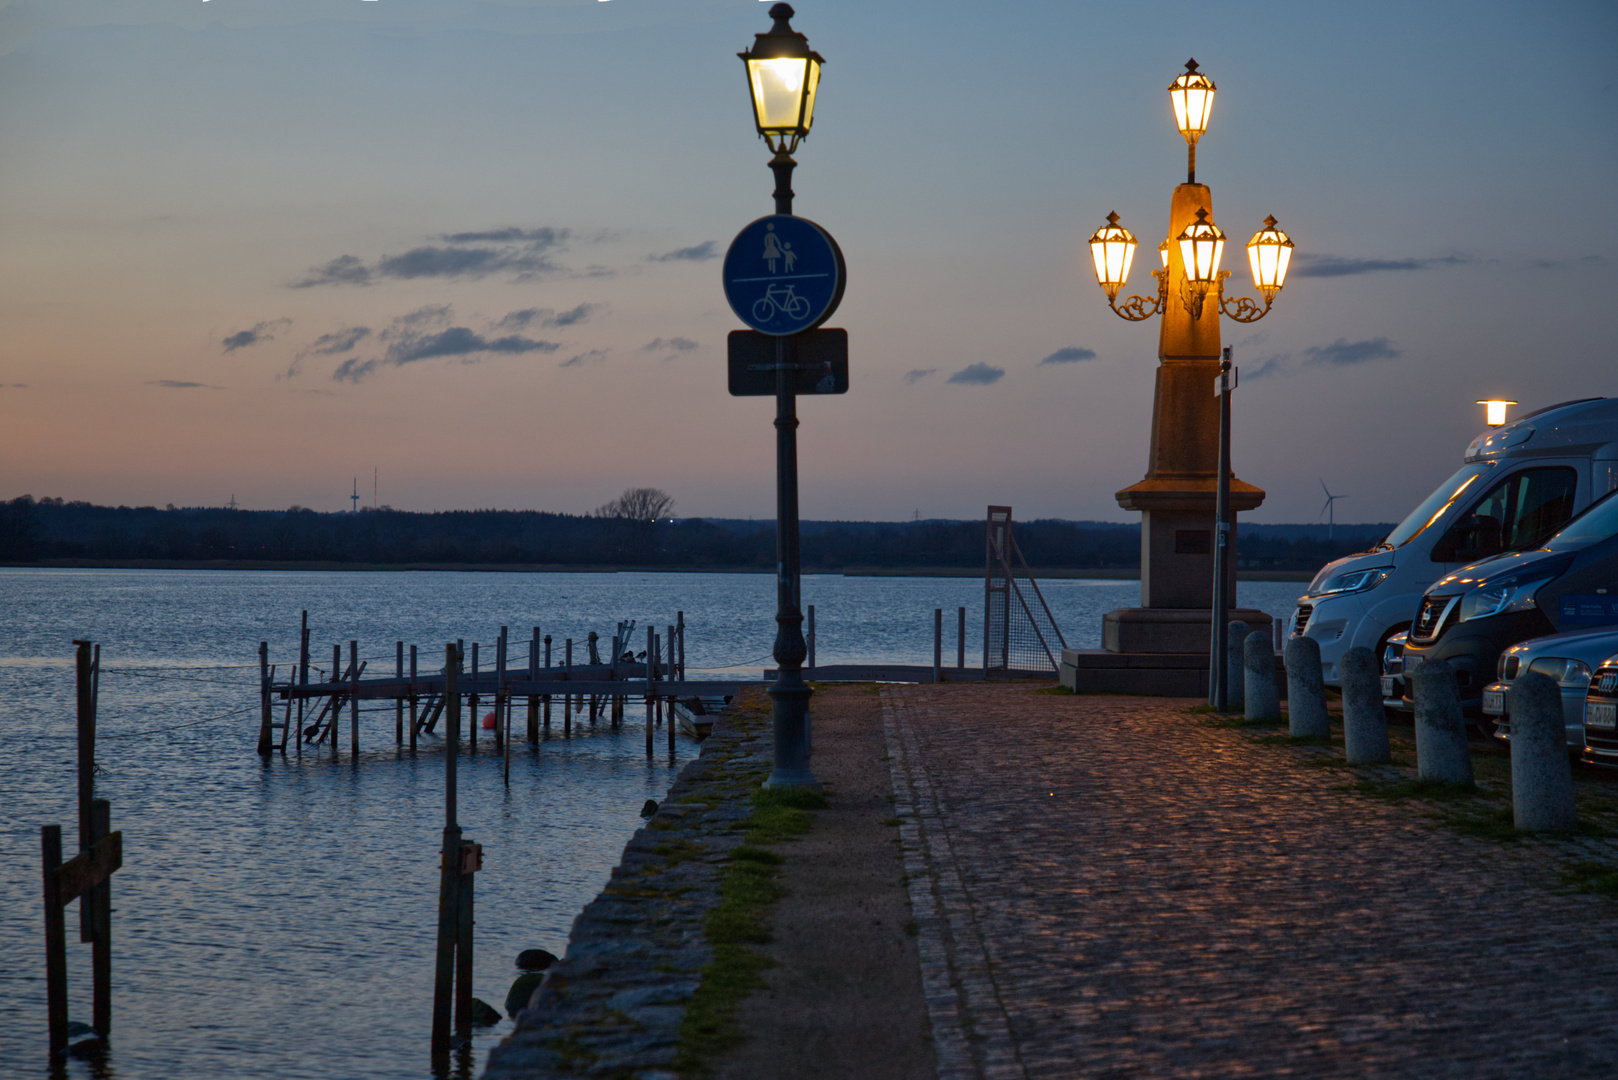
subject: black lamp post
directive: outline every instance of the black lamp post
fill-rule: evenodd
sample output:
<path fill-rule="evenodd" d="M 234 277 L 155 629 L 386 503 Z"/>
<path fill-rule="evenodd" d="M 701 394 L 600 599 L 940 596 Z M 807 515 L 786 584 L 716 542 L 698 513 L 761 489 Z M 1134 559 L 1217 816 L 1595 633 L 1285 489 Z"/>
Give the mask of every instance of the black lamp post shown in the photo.
<path fill-rule="evenodd" d="M 766 787 L 819 787 L 809 764 L 808 704 L 812 691 L 801 675 L 808 652 L 802 626 L 800 546 L 796 444 L 796 343 L 793 336 L 775 337 L 777 466 L 777 631 L 773 653 L 779 676 L 768 691 L 773 701 L 774 766 Z M 770 166 L 776 178 L 775 210 L 778 215 L 792 214 L 791 174 L 796 163 L 791 155 L 810 130 L 822 58 L 809 48 L 806 37 L 789 26 L 795 10 L 787 3 L 776 3 L 768 13 L 775 22 L 769 32 L 757 34 L 752 50 L 738 54 L 745 63 L 757 129 L 773 153 Z"/>

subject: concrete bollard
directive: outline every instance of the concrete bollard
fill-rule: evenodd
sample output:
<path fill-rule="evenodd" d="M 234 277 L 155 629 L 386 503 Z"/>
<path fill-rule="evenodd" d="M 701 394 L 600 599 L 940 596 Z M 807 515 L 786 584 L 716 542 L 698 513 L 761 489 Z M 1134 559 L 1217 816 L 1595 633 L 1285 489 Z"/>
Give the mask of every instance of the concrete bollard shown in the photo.
<path fill-rule="evenodd" d="M 1510 763 L 1515 828 L 1529 831 L 1571 831 L 1577 824 L 1560 689 L 1554 681 L 1541 673 L 1528 673 L 1517 678 L 1512 685 L 1508 709 L 1511 720 Z"/>
<path fill-rule="evenodd" d="M 1243 621 L 1231 621 L 1227 628 L 1226 661 L 1227 710 L 1234 712 L 1244 711 L 1245 695 L 1244 691 L 1245 675 L 1244 644 L 1250 627 Z"/>
<path fill-rule="evenodd" d="M 1280 720 L 1280 706 L 1275 674 L 1275 664 L 1272 635 L 1268 631 L 1256 630 L 1246 635 L 1244 646 L 1244 679 L 1245 719 L 1250 720 Z"/>
<path fill-rule="evenodd" d="M 1462 713 L 1453 667 L 1443 660 L 1427 659 L 1420 662 L 1410 676 L 1413 689 L 1418 778 L 1470 785 L 1474 779 L 1467 739 L 1466 723 Z"/>
<path fill-rule="evenodd" d="M 1385 712 L 1380 689 L 1379 667 L 1376 655 L 1366 646 L 1356 646 L 1346 651 L 1341 662 L 1341 685 L 1344 710 L 1344 731 L 1345 759 L 1350 764 L 1369 764 L 1386 762 L 1391 760 Z M 1314 653 L 1318 665 L 1318 644 Z"/>
<path fill-rule="evenodd" d="M 1286 644 L 1284 654 L 1288 691 L 1289 734 L 1295 738 L 1327 738 L 1330 734 L 1330 723 L 1325 696 L 1319 645 L 1315 638 L 1293 637 Z M 1385 723 L 1383 729 L 1383 743 L 1386 744 Z"/>

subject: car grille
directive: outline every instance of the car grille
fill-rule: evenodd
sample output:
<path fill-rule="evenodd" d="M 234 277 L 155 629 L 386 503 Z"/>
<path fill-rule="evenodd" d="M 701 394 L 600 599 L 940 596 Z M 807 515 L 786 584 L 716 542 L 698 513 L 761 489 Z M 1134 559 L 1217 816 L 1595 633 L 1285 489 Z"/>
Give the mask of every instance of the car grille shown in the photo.
<path fill-rule="evenodd" d="M 1598 670 L 1587 693 L 1587 698 L 1618 698 L 1618 668 L 1604 667 Z M 1585 731 L 1586 745 L 1608 757 L 1618 755 L 1618 732 L 1610 732 L 1604 729 L 1596 729 L 1586 726 Z"/>
<path fill-rule="evenodd" d="M 1300 635 L 1304 633 L 1307 627 L 1309 619 L 1312 613 L 1312 605 L 1300 604 L 1297 608 L 1295 615 L 1295 625 L 1294 632 Z"/>
<path fill-rule="evenodd" d="M 1447 596 L 1429 596 L 1424 598 L 1416 620 L 1410 632 L 1410 637 L 1425 640 L 1431 640 L 1437 636 L 1441 629 L 1441 624 L 1450 604 L 1452 598 Z"/>

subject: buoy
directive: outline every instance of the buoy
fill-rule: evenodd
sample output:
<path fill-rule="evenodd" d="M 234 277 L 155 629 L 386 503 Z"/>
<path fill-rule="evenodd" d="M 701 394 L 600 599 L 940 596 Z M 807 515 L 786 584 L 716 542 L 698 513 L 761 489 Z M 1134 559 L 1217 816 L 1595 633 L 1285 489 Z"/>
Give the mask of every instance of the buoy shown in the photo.
<path fill-rule="evenodd" d="M 482 727 L 487 730 L 491 730 L 497 728 L 497 720 L 496 713 L 491 711 L 482 719 Z"/>

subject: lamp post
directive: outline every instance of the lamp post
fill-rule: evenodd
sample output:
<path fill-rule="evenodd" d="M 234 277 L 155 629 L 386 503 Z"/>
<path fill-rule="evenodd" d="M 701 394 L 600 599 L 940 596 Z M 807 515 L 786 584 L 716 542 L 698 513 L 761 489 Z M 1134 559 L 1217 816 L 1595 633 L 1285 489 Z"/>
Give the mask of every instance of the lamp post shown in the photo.
<path fill-rule="evenodd" d="M 773 769 L 765 786 L 819 788 L 809 764 L 808 704 L 812 691 L 801 676 L 808 649 L 802 628 L 800 542 L 796 445 L 797 343 L 795 334 L 775 335 L 777 498 L 777 630 L 773 653 L 778 668 L 777 680 L 768 690 L 773 702 Z M 770 164 L 776 183 L 774 197 L 776 215 L 792 215 L 794 153 L 811 128 L 822 58 L 808 47 L 807 38 L 789 25 L 795 10 L 787 3 L 771 6 L 772 29 L 756 35 L 753 48 L 738 55 L 745 63 L 757 130 L 773 154 Z"/>
<path fill-rule="evenodd" d="M 1114 212 L 1089 241 L 1098 281 L 1113 312 L 1132 322 L 1162 316 L 1149 465 L 1145 479 L 1115 494 L 1121 508 L 1142 511 L 1142 607 L 1107 613 L 1103 639 L 1107 651 L 1136 654 L 1199 654 L 1213 646 L 1222 650 L 1210 656 L 1210 697 L 1217 692 L 1215 672 L 1223 668 L 1223 607 L 1235 607 L 1234 579 L 1223 564 L 1234 542 L 1234 513 L 1260 506 L 1265 492 L 1228 474 L 1228 396 L 1236 381 L 1220 339 L 1220 315 L 1248 324 L 1264 318 L 1284 285 L 1294 244 L 1269 216 L 1245 246 L 1255 286 L 1263 301 L 1224 294 L 1229 271 L 1220 270 L 1226 238 L 1213 219 L 1210 188 L 1196 182 L 1196 150 L 1208 124 L 1217 87 L 1192 59 L 1168 87 L 1176 123 L 1188 146 L 1187 180 L 1173 192 L 1168 235 L 1158 249 L 1160 267 L 1151 271 L 1157 285 L 1154 296 L 1119 296 L 1127 282 L 1138 242 Z M 1100 672 L 1112 665 L 1096 663 L 1097 677 L 1077 680 L 1075 688 L 1110 689 Z M 1185 660 L 1160 664 L 1165 686 L 1185 676 L 1168 674 L 1186 668 Z M 1237 610 L 1230 616 L 1267 624 L 1266 614 Z M 1209 576 L 1215 575 L 1212 611 L 1206 606 Z M 1203 636 L 1210 615 L 1219 622 L 1210 638 Z M 1152 662 L 1132 665 L 1151 670 Z"/>

